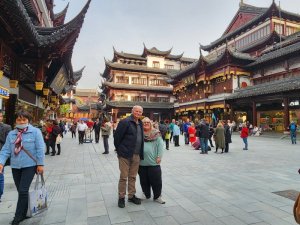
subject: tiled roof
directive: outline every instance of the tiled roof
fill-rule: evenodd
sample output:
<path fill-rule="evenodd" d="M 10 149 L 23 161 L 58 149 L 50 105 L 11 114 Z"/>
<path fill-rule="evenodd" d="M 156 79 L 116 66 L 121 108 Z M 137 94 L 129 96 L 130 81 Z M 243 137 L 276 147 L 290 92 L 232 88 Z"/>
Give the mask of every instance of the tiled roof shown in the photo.
<path fill-rule="evenodd" d="M 139 65 L 129 64 L 118 63 L 114 62 L 106 61 L 106 66 L 116 69 L 126 70 L 135 71 L 140 71 L 153 73 L 166 74 L 167 74 L 167 70 L 165 69 L 156 68 L 152 67 L 143 66 Z"/>
<path fill-rule="evenodd" d="M 160 86 L 162 87 L 154 86 L 146 86 L 138 85 L 122 84 L 118 84 L 110 82 L 104 82 L 103 85 L 106 86 L 117 89 L 133 90 L 150 91 L 161 92 L 165 92 L 172 93 L 173 88 L 172 87 Z"/>
<path fill-rule="evenodd" d="M 56 14 L 54 14 L 54 17 L 53 26 L 59 26 L 64 24 L 65 19 L 66 15 L 69 5 L 69 2 L 66 7 L 60 12 Z"/>
<path fill-rule="evenodd" d="M 153 109 L 151 108 L 164 109 L 173 109 L 174 107 L 174 103 L 166 103 L 148 102 L 143 102 L 125 101 L 106 101 L 106 105 L 113 107 L 127 108 L 131 108 L 136 105 L 139 105 L 143 107 L 144 108 L 148 108 Z"/>
<path fill-rule="evenodd" d="M 287 56 L 294 53 L 300 54 L 300 41 L 299 41 L 295 43 L 281 48 L 274 46 L 274 50 L 259 57 L 252 63 L 246 66 L 249 68 L 263 64 L 269 62 L 270 60 L 279 59 Z"/>
<path fill-rule="evenodd" d="M 171 78 L 174 79 L 179 77 L 183 75 L 188 73 L 192 73 L 197 67 L 198 66 L 200 61 L 202 60 L 206 63 L 206 67 L 210 67 L 214 66 L 215 63 L 219 62 L 223 58 L 229 56 L 230 56 L 233 58 L 245 61 L 245 63 L 249 63 L 254 61 L 255 59 L 250 55 L 249 54 L 235 51 L 232 50 L 227 47 L 220 55 L 212 55 L 208 57 L 206 55 L 205 57 L 201 55 L 199 60 L 196 61 L 188 66 L 184 69 L 180 71 L 179 71 L 175 74 L 171 75 Z M 169 80 L 170 84 L 171 83 L 175 80 Z"/>
<path fill-rule="evenodd" d="M 279 9 L 277 5 L 276 5 L 274 1 L 271 5 L 265 12 L 254 18 L 247 23 L 233 31 L 222 36 L 218 39 L 214 41 L 210 44 L 205 46 L 200 45 L 202 49 L 208 51 L 219 45 L 223 43 L 227 40 L 229 40 L 239 34 L 246 30 L 250 27 L 257 25 L 260 21 L 264 21 L 265 19 L 270 17 L 270 15 L 275 15 L 279 14 L 279 10 L 280 11 L 282 18 L 286 18 L 297 21 L 300 21 L 300 15 L 293 13 L 292 13 Z"/>
<path fill-rule="evenodd" d="M 236 91 L 233 94 L 226 98 L 227 100 L 234 99 L 247 98 L 247 97 L 264 95 L 269 94 L 285 92 L 296 90 L 300 90 L 300 77 L 290 77 L 292 78 L 287 78 L 278 80 L 271 82 L 246 87 Z"/>
<path fill-rule="evenodd" d="M 85 65 L 83 68 L 77 71 L 74 71 L 73 74 L 73 80 L 75 84 L 77 82 L 81 79 L 83 71 L 85 69 Z"/>
<path fill-rule="evenodd" d="M 157 49 L 156 47 L 152 47 L 151 49 L 148 49 L 145 45 L 144 43 L 144 50 L 142 56 L 144 57 L 148 55 L 148 54 L 153 55 L 166 56 L 170 55 L 171 51 L 172 51 L 172 48 L 166 51 L 162 51 Z"/>

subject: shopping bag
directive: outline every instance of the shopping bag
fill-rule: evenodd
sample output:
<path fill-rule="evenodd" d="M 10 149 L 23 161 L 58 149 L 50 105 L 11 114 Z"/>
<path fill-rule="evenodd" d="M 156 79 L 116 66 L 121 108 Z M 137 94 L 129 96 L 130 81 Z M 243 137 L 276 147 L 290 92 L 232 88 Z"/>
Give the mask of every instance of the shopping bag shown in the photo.
<path fill-rule="evenodd" d="M 47 202 L 48 194 L 46 189 L 45 184 L 44 178 L 42 174 L 38 174 L 36 180 L 34 190 L 30 191 L 29 192 L 28 207 L 27 216 L 30 217 L 31 217 L 40 213 L 46 210 L 47 208 Z M 41 180 L 40 182 L 40 178 L 41 176 Z"/>

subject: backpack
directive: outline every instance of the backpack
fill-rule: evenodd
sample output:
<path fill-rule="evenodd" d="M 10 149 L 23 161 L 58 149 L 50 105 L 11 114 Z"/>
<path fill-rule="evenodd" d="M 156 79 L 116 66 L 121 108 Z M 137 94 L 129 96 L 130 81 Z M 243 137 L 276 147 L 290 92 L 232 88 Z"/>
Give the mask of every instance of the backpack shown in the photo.
<path fill-rule="evenodd" d="M 290 126 L 290 130 L 292 131 L 296 131 L 296 127 L 295 123 L 292 123 Z"/>

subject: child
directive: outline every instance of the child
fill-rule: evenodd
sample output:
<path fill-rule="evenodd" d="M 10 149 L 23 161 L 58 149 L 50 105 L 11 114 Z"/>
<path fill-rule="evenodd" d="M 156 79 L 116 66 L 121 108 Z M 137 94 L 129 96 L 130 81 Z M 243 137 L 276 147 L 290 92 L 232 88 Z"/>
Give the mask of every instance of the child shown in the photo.
<path fill-rule="evenodd" d="M 169 143 L 171 135 L 171 133 L 169 129 L 170 128 L 168 128 L 165 134 L 165 137 L 166 149 L 169 150 Z"/>

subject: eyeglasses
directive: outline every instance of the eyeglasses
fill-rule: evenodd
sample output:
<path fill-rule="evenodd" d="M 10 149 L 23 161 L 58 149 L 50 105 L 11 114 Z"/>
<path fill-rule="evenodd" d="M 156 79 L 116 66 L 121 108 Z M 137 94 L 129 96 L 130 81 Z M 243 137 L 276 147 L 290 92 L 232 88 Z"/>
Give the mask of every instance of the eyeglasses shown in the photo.
<path fill-rule="evenodd" d="M 150 122 L 143 122 L 143 124 L 150 124 Z"/>

